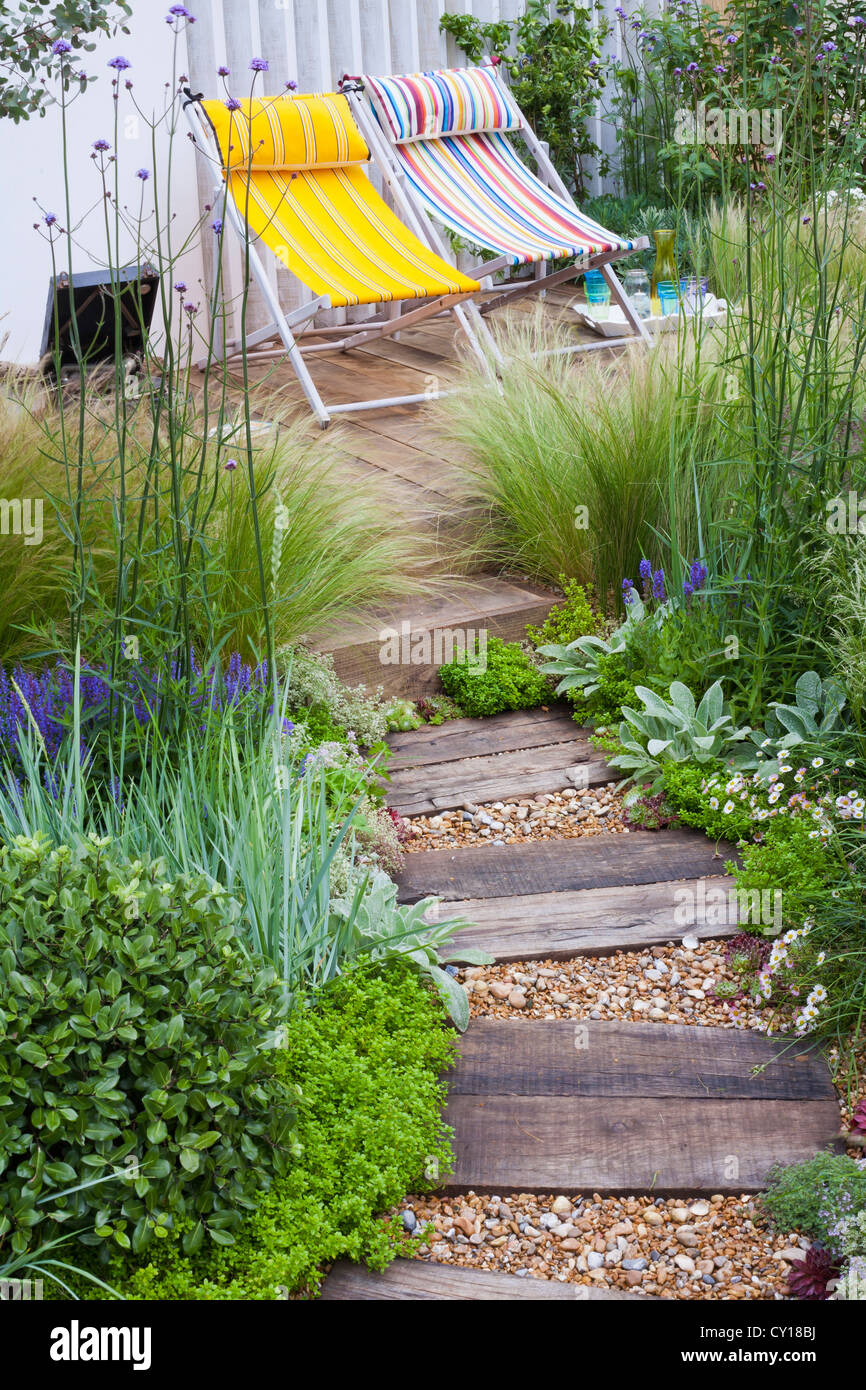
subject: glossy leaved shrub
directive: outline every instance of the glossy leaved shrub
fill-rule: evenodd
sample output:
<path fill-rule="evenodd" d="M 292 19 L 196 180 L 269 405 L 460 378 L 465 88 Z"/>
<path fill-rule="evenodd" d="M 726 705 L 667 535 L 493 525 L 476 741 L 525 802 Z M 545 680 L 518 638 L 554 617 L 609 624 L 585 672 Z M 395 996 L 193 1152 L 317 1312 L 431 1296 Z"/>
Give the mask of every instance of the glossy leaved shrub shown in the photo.
<path fill-rule="evenodd" d="M 291 1159 L 293 1113 L 285 1087 L 276 1080 L 274 1043 L 284 999 L 273 970 L 243 953 L 233 928 L 238 906 L 224 890 L 205 877 L 170 878 L 163 860 L 123 860 L 103 838 L 52 848 L 42 837 L 19 837 L 0 852 L 0 1235 L 18 1253 L 45 1236 L 53 1222 L 81 1232 L 86 1243 L 110 1242 L 138 1251 L 184 1216 L 190 1251 L 206 1241 L 230 1244 L 241 1216 Z"/>

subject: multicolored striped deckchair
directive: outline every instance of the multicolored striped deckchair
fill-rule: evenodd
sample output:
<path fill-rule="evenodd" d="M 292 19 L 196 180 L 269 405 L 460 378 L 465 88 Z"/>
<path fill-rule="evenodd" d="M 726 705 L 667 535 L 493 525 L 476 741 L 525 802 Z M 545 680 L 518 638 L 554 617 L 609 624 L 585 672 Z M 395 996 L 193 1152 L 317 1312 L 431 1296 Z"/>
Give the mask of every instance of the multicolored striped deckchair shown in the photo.
<path fill-rule="evenodd" d="M 245 339 L 248 353 L 279 337 L 314 413 L 324 428 L 332 414 L 430 399 L 435 393 L 325 406 L 303 358 L 314 352 L 345 351 L 449 309 L 484 361 L 477 332 L 487 333 L 471 297 L 480 291 L 479 281 L 460 273 L 400 220 L 377 193 L 363 168 L 371 153 L 351 114 L 346 97 L 340 94 L 286 95 L 241 101 L 204 100 L 187 93 L 186 107 L 197 147 L 219 175 L 214 204 L 234 227 L 247 251 L 250 269 L 273 316 L 273 322 Z M 373 304 L 391 306 L 407 300 L 422 301 L 417 308 L 364 321 L 358 328 L 344 328 L 337 340 L 300 345 L 298 329 L 310 324 L 320 310 Z M 258 253 L 265 248 L 315 295 L 312 301 L 291 312 L 284 312 Z M 225 360 L 237 355 L 242 345 L 237 340 L 221 348 Z M 336 330 L 306 329 L 317 336 Z"/>
<path fill-rule="evenodd" d="M 633 331 L 648 343 L 650 339 L 609 263 L 649 244 L 646 238 L 628 240 L 610 233 L 580 211 L 494 65 L 476 67 L 399 76 L 344 78 L 342 85 L 362 132 L 385 172 L 414 206 L 469 242 L 499 254 L 470 271 L 479 279 L 533 264 L 567 260 L 568 266 L 532 279 L 511 277 L 500 286 L 502 293 L 483 305 L 484 314 L 506 298 L 540 291 L 599 267 Z M 538 167 L 537 176 L 516 153 L 509 136 L 519 132 Z M 605 346 L 624 340 L 607 338 Z M 429 240 L 441 251 L 441 242 Z"/>

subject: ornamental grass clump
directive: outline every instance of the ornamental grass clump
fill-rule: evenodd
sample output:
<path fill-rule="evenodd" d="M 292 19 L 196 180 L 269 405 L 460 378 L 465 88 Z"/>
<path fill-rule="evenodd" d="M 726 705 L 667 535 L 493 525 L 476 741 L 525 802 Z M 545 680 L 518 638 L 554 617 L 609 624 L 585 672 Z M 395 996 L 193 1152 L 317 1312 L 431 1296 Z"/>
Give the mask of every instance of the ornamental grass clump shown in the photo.
<path fill-rule="evenodd" d="M 240 949 L 236 933 L 240 909 L 226 891 L 203 875 L 175 876 L 157 859 L 130 859 L 96 836 L 53 848 L 43 837 L 20 837 L 0 849 L 0 955 L 5 983 L 0 1006 L 0 1238 L 17 1255 L 59 1230 L 89 1226 L 78 1238 L 88 1245 L 106 1242 L 138 1252 L 186 1216 L 186 1250 L 232 1242 L 242 1215 L 292 1160 L 294 1117 L 290 1092 L 275 1079 L 274 1040 L 284 1010 L 284 994 L 271 967 Z"/>

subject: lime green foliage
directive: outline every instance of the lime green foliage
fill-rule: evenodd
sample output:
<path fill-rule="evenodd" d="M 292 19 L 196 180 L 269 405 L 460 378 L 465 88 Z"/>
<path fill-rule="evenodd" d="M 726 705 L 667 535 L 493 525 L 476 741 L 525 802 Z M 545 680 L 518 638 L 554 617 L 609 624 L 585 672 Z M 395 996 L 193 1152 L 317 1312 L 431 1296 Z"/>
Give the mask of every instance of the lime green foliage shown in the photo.
<path fill-rule="evenodd" d="M 636 703 L 635 684 L 651 683 L 651 679 L 642 671 L 628 669 L 628 657 L 623 653 L 600 654 L 596 662 L 596 686 L 590 696 L 576 699 L 574 718 L 580 725 L 593 724 L 596 729 L 618 726 L 622 718 L 622 706 L 632 706 Z"/>
<path fill-rule="evenodd" d="M 568 644 L 583 636 L 598 633 L 602 628 L 603 622 L 595 607 L 593 585 L 583 586 L 573 579 L 560 575 L 559 582 L 564 594 L 564 602 L 553 607 L 541 626 L 528 625 L 526 630 L 528 639 L 537 647 L 547 644 Z"/>
<path fill-rule="evenodd" d="M 832 1223 L 839 1212 L 846 1209 L 850 1212 L 866 1207 L 866 1169 L 861 1169 L 855 1161 L 847 1156 L 824 1153 L 801 1163 L 778 1167 L 771 1173 L 767 1190 L 762 1196 L 762 1203 L 777 1229 L 786 1232 L 798 1231 L 823 1244 L 833 1244 L 827 1224 Z"/>
<path fill-rule="evenodd" d="M 50 1215 L 79 1225 L 88 1217 L 96 1229 L 84 1242 L 115 1241 L 124 1248 L 143 1249 L 154 1235 L 186 1213 L 190 1243 L 230 1242 L 241 1214 L 288 1160 L 293 1115 L 274 1079 L 272 1033 L 282 1013 L 283 995 L 272 970 L 242 954 L 234 933 L 239 905 L 203 875 L 169 880 L 164 861 L 125 860 L 98 839 L 52 849 L 42 837 L 19 837 L 0 853 L 0 953 L 5 981 L 0 1032 L 0 1237 L 9 1233 L 12 1252 L 24 1252 L 49 1212 L 38 1203 L 45 1193 L 57 1193 Z M 123 1178 L 62 1197 L 61 1188 L 120 1172 Z"/>
<path fill-rule="evenodd" d="M 681 823 L 704 831 L 708 837 L 714 840 L 724 839 L 733 842 L 750 839 L 754 828 L 747 810 L 739 803 L 735 803 L 733 811 L 726 815 L 719 809 L 712 810 L 708 795 L 701 790 L 703 782 L 714 775 L 720 775 L 724 769 L 721 763 L 709 766 L 686 762 L 666 764 L 662 774 L 662 784 L 666 801 L 674 808 Z"/>
<path fill-rule="evenodd" d="M 365 894 L 359 898 L 356 894 L 332 901 L 332 917 L 351 926 L 353 949 L 349 957 L 364 956 L 377 965 L 401 956 L 439 991 L 448 1010 L 450 1019 L 462 1033 L 469 1024 L 469 1010 L 467 994 L 461 985 L 441 967 L 448 962 L 457 960 L 474 965 L 492 963 L 493 957 L 479 949 L 446 950 L 458 930 L 470 925 L 463 917 L 437 917 L 433 924 L 424 919 L 431 909 L 440 907 L 441 898 L 429 897 L 412 904 L 397 904 L 397 884 L 379 869 L 368 876 Z"/>
<path fill-rule="evenodd" d="M 441 666 L 439 674 L 445 692 L 454 699 L 466 715 L 472 717 L 489 716 L 503 711 L 532 708 L 552 699 L 551 688 L 518 643 L 507 643 L 497 637 L 489 637 L 485 654 L 468 654 L 463 659 Z"/>
<path fill-rule="evenodd" d="M 185 1256 L 180 1239 L 165 1240 L 148 1252 L 148 1261 L 114 1260 L 112 1274 L 128 1297 L 148 1299 L 270 1300 L 300 1288 L 318 1286 L 323 1263 L 346 1257 L 382 1270 L 396 1254 L 400 1239 L 378 1215 L 401 1199 L 408 1190 L 430 1188 L 424 1174 L 447 1173 L 451 1163 L 450 1136 L 440 1119 L 445 1087 L 438 1075 L 453 1062 L 452 1034 L 443 1026 L 444 1008 L 436 995 L 423 989 L 405 967 L 390 966 L 386 973 L 358 970 L 335 980 L 308 1006 L 297 1007 L 289 1021 L 281 1068 L 287 1088 L 299 1087 L 297 1130 L 301 1156 L 262 1199 L 232 1247 Z"/>
<path fill-rule="evenodd" d="M 829 879 L 834 873 L 834 860 L 821 840 L 809 838 L 815 826 L 809 817 L 784 817 L 765 822 L 765 833 L 762 842 L 746 845 L 742 855 L 742 866 L 734 869 L 738 890 L 767 889 L 781 891 L 785 920 L 801 921 L 803 916 L 820 908 L 827 897 Z"/>

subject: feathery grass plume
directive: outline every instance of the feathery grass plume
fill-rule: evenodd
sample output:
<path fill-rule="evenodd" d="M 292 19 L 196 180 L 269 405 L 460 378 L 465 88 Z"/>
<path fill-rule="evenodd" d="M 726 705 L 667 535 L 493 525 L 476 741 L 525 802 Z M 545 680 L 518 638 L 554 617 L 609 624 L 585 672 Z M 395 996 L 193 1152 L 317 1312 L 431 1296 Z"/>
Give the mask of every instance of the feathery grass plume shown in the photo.
<path fill-rule="evenodd" d="M 718 408 L 722 370 L 709 353 L 671 335 L 649 353 L 641 346 L 612 360 L 593 353 L 577 361 L 562 351 L 569 339 L 564 331 L 543 326 L 539 316 L 525 325 L 507 324 L 499 342 L 508 362 L 502 388 L 470 363 L 463 367 L 463 391 L 439 402 L 437 423 L 455 446 L 455 464 L 463 473 L 467 503 L 479 514 L 479 548 L 492 563 L 521 570 L 555 584 L 561 575 L 594 584 L 602 602 L 611 603 L 624 575 L 636 571 L 643 555 L 653 554 L 668 573 L 673 545 L 682 553 L 701 553 L 694 503 L 696 487 L 709 512 L 724 496 L 729 477 L 723 464 L 695 473 L 695 465 L 724 457 L 725 418 Z"/>

